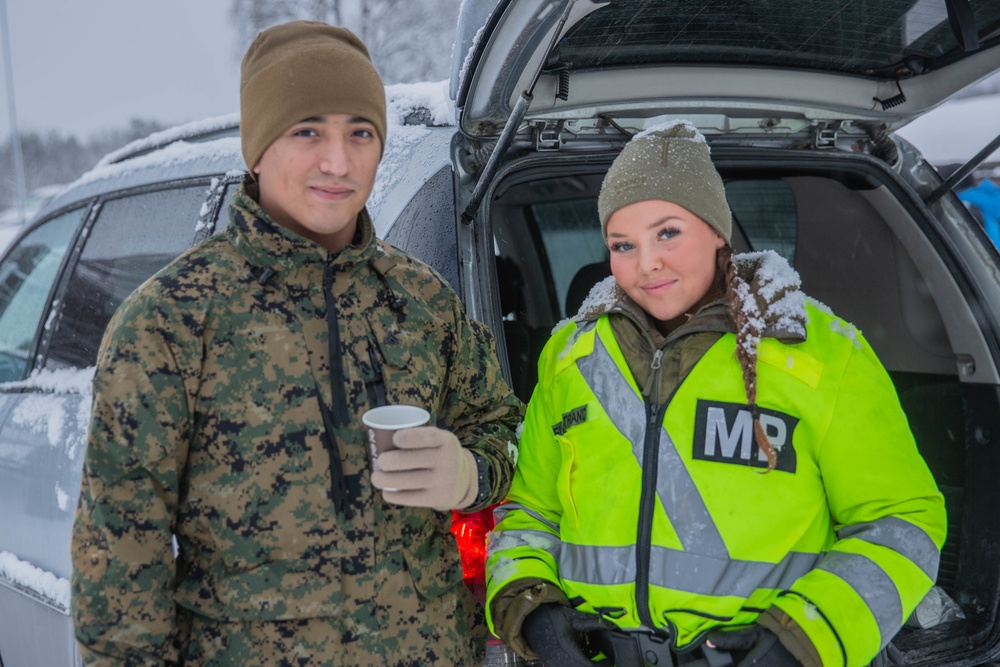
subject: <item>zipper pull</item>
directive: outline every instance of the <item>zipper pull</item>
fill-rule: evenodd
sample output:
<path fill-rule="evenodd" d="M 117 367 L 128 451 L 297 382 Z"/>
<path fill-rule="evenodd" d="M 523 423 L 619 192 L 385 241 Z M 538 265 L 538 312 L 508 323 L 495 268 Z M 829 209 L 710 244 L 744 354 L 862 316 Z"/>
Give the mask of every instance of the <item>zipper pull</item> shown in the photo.
<path fill-rule="evenodd" d="M 662 359 L 664 353 L 662 349 L 657 349 L 654 353 L 653 358 L 651 363 L 651 367 L 653 370 L 657 370 L 661 367 L 661 363 Z"/>

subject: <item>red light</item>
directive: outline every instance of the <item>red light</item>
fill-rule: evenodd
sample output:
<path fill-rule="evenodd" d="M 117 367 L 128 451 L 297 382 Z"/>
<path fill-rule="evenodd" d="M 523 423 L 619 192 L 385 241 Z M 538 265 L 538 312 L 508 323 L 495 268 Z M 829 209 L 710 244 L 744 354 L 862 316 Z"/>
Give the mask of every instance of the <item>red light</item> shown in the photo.
<path fill-rule="evenodd" d="M 465 513 L 453 511 L 453 519 L 451 531 L 455 536 L 460 554 L 465 583 L 472 589 L 485 585 L 486 535 L 494 527 L 493 506 L 473 513 Z"/>

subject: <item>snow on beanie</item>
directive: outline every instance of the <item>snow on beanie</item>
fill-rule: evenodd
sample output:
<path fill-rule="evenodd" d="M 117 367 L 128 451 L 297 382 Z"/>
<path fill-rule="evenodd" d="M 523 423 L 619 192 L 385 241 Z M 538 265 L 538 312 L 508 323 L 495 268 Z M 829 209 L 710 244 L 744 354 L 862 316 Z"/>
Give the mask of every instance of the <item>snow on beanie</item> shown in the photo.
<path fill-rule="evenodd" d="M 242 61 L 240 91 L 241 137 L 244 160 L 251 172 L 272 142 L 292 125 L 307 118 L 332 114 L 347 114 L 373 122 L 384 150 L 386 131 L 386 103 L 383 83 L 371 61 L 368 51 L 359 38 L 346 29 L 314 21 L 294 21 L 275 26 L 260 32 L 247 51 Z"/>
<path fill-rule="evenodd" d="M 598 208 L 603 234 L 606 239 L 608 220 L 614 212 L 628 205 L 644 200 L 662 200 L 678 204 L 695 214 L 718 232 L 729 245 L 731 240 L 732 218 L 721 177 L 711 161 L 707 140 L 687 121 L 674 121 L 649 128 L 635 135 L 616 158 L 604 179 L 598 199 Z"/>

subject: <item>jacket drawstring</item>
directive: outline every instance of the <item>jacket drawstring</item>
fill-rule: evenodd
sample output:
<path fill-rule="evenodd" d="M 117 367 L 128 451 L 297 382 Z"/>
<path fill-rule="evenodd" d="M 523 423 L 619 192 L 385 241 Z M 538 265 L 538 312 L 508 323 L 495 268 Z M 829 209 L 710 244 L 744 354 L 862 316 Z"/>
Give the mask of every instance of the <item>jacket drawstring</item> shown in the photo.
<path fill-rule="evenodd" d="M 325 442 L 331 462 L 331 498 L 337 511 L 344 512 L 346 480 L 344 478 L 343 470 L 341 465 L 339 451 L 334 433 L 335 425 L 329 409 L 321 397 L 319 401 L 325 428 Z"/>
<path fill-rule="evenodd" d="M 384 379 L 382 373 L 382 368 L 374 351 L 370 342 L 369 343 L 368 349 L 369 361 L 371 366 L 372 378 L 366 385 L 370 406 L 377 407 L 387 405 Z"/>
<path fill-rule="evenodd" d="M 405 317 L 405 308 L 408 303 L 408 299 L 403 296 L 399 296 L 394 292 L 387 279 L 385 273 L 392 268 L 393 262 L 389 261 L 384 255 L 371 261 L 371 265 L 376 276 L 378 277 L 384 288 L 388 297 L 386 301 L 390 309 L 397 312 L 401 322 Z"/>

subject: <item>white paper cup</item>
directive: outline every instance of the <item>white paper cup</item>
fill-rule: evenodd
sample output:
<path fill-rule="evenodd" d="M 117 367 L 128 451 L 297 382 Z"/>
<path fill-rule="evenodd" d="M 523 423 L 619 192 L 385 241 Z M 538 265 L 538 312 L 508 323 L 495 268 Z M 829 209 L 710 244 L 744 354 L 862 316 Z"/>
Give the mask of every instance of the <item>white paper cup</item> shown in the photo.
<path fill-rule="evenodd" d="M 395 448 L 392 442 L 394 431 L 421 426 L 427 423 L 430 418 L 429 412 L 420 407 L 405 405 L 388 405 L 371 409 L 362 415 L 362 422 L 367 428 L 370 447 L 374 460 L 380 454 Z"/>

